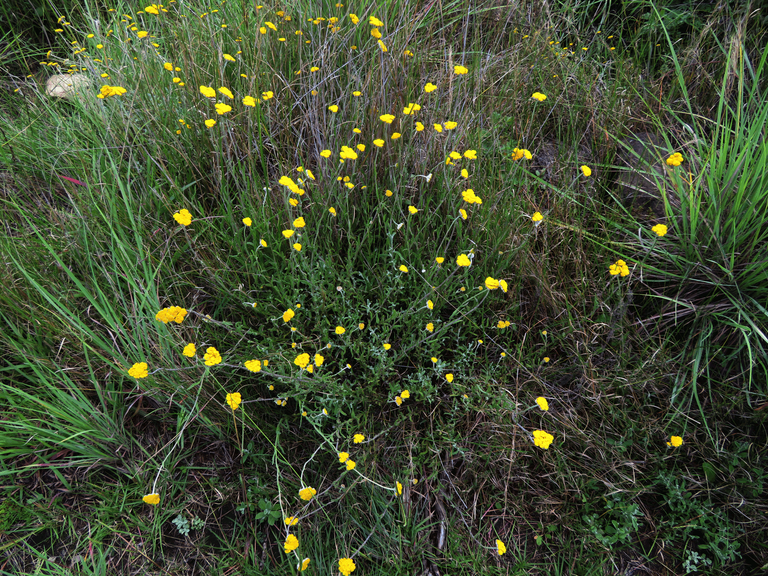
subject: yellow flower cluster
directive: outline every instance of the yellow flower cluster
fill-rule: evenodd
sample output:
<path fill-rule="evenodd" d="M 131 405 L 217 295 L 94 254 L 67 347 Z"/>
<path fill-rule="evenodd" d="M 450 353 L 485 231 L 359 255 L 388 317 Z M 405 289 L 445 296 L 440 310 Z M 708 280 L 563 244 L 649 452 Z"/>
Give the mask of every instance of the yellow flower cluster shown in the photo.
<path fill-rule="evenodd" d="M 226 396 L 226 402 L 234 412 L 238 408 L 241 402 L 242 398 L 240 393 L 228 393 Z"/>
<path fill-rule="evenodd" d="M 530 160 L 532 159 L 532 155 L 529 150 L 525 149 L 513 148 L 512 159 L 515 161 L 519 160 L 523 158 Z"/>
<path fill-rule="evenodd" d="M 310 501 L 318 492 L 313 488 L 308 486 L 300 490 L 299 493 L 300 498 L 305 501 Z"/>
<path fill-rule="evenodd" d="M 222 358 L 218 350 L 214 347 L 208 347 L 204 356 L 204 361 L 207 366 L 211 366 L 216 365 L 222 362 Z"/>
<path fill-rule="evenodd" d="M 620 275 L 623 277 L 629 275 L 629 270 L 626 262 L 620 259 L 614 264 L 610 265 L 609 269 L 610 275 Z"/>
<path fill-rule="evenodd" d="M 345 576 L 349 576 L 356 568 L 355 564 L 353 560 L 349 558 L 340 558 L 339 561 L 339 572 Z"/>
<path fill-rule="evenodd" d="M 673 447 L 677 447 L 681 446 L 683 442 L 682 437 L 678 436 L 671 436 L 670 441 L 667 442 L 667 446 Z"/>
<path fill-rule="evenodd" d="M 177 212 L 173 214 L 174 220 L 179 224 L 183 226 L 187 226 L 191 224 L 192 218 L 191 213 L 186 209 L 182 209 Z"/>
<path fill-rule="evenodd" d="M 126 93 L 127 91 L 124 87 L 115 86 L 103 85 L 100 90 L 99 94 L 96 94 L 98 98 L 102 99 L 115 96 L 118 96 Z"/>
<path fill-rule="evenodd" d="M 534 440 L 534 444 L 538 447 L 545 449 L 548 449 L 554 439 L 553 435 L 550 434 L 545 431 L 541 430 L 535 430 L 533 433 Z"/>
<path fill-rule="evenodd" d="M 156 315 L 155 319 L 166 324 L 173 321 L 178 324 L 182 323 L 187 313 L 186 309 L 176 306 L 162 308 Z"/>
<path fill-rule="evenodd" d="M 656 233 L 659 237 L 662 237 L 667 234 L 668 229 L 666 225 L 662 224 L 658 224 L 652 227 L 652 231 Z"/>
<path fill-rule="evenodd" d="M 682 154 L 678 152 L 671 155 L 667 158 L 666 163 L 671 166 L 680 166 L 684 160 Z"/>
<path fill-rule="evenodd" d="M 144 378 L 148 376 L 148 365 L 144 362 L 136 363 L 129 369 L 128 374 L 132 377 L 138 379 Z"/>

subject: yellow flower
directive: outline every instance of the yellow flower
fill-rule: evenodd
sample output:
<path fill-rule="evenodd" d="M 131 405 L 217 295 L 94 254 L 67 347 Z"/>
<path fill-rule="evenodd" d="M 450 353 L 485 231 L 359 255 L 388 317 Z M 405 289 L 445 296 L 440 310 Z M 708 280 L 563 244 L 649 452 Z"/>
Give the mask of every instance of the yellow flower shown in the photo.
<path fill-rule="evenodd" d="M 354 444 L 358 444 L 362 443 L 365 439 L 365 435 L 357 433 L 353 437 L 353 442 Z"/>
<path fill-rule="evenodd" d="M 191 224 L 192 219 L 191 214 L 186 208 L 174 213 L 173 217 L 176 222 L 183 226 L 187 226 Z"/>
<path fill-rule="evenodd" d="M 183 355 L 191 358 L 195 356 L 196 352 L 196 347 L 194 343 L 189 343 L 184 348 L 182 353 Z"/>
<path fill-rule="evenodd" d="M 444 126 L 447 130 L 451 130 L 456 128 L 458 125 L 458 123 L 454 121 L 445 121 Z M 460 158 L 460 154 L 454 157 L 454 153 L 450 153 L 452 158 L 456 159 Z"/>
<path fill-rule="evenodd" d="M 454 375 L 451 373 L 449 373 L 445 376 L 448 383 L 452 383 L 454 379 Z"/>
<path fill-rule="evenodd" d="M 502 292 L 506 293 L 508 289 L 508 286 L 506 281 L 502 279 L 500 280 L 499 281 L 499 285 L 502 291 Z"/>
<path fill-rule="evenodd" d="M 460 65 L 456 65 L 455 67 L 454 65 L 454 73 L 458 75 L 468 74 L 468 69 L 465 67 Z"/>
<path fill-rule="evenodd" d="M 403 265 L 400 265 L 399 268 L 400 271 L 404 273 L 408 273 L 408 269 L 407 266 Z"/>
<path fill-rule="evenodd" d="M 502 329 L 506 328 L 511 324 L 510 321 L 507 321 L 499 320 L 497 324 L 497 328 L 500 329 Z"/>
<path fill-rule="evenodd" d="M 432 310 L 434 308 L 434 304 L 432 300 L 428 300 L 427 303 L 427 305 L 428 309 Z"/>
<path fill-rule="evenodd" d="M 552 435 L 542 430 L 535 430 L 533 433 L 534 441 L 535 445 L 539 447 L 547 450 L 555 438 Z"/>
<path fill-rule="evenodd" d="M 296 567 L 300 569 L 300 571 L 305 571 L 308 567 L 310 563 L 310 558 L 305 558 L 302 562 L 300 566 L 301 567 L 298 566 Z"/>
<path fill-rule="evenodd" d="M 464 254 L 460 254 L 457 258 L 456 264 L 459 266 L 463 267 L 467 267 L 471 265 L 471 262 L 469 258 Z"/>
<path fill-rule="evenodd" d="M 254 107 L 256 102 L 254 98 L 251 96 L 245 96 L 242 101 L 243 105 L 251 107 Z"/>
<path fill-rule="evenodd" d="M 206 127 L 211 128 L 216 125 L 216 120 L 212 119 L 206 119 L 205 122 Z"/>
<path fill-rule="evenodd" d="M 436 263 L 439 265 L 443 263 L 445 259 L 444 257 L 439 257 L 439 256 L 435 258 Z"/>
<path fill-rule="evenodd" d="M 297 228 L 300 228 L 305 227 L 306 223 L 303 217 L 299 217 L 293 221 L 293 226 Z"/>
<path fill-rule="evenodd" d="M 585 177 L 587 177 L 591 176 L 592 172 L 590 168 L 586 165 L 582 165 L 580 168 Z"/>
<path fill-rule="evenodd" d="M 266 91 L 262 92 L 262 98 L 265 102 L 266 101 L 274 97 L 274 95 L 273 91 Z"/>
<path fill-rule="evenodd" d="M 248 227 L 250 227 L 252 224 L 252 220 L 250 217 L 246 217 L 242 219 L 243 224 Z"/>
<path fill-rule="evenodd" d="M 256 373 L 261 371 L 262 366 L 260 361 L 256 359 L 252 359 L 244 363 L 245 368 L 252 372 Z"/>
<path fill-rule="evenodd" d="M 487 277 L 485 280 L 485 286 L 490 290 L 494 290 L 499 288 L 499 281 L 491 277 Z"/>
<path fill-rule="evenodd" d="M 241 402 L 241 393 L 228 393 L 226 396 L 226 402 L 231 408 L 234 412 L 238 408 Z"/>
<path fill-rule="evenodd" d="M 463 220 L 467 220 L 468 216 L 467 212 L 463 208 L 459 210 L 460 215 Z"/>
<path fill-rule="evenodd" d="M 302 500 L 309 501 L 315 496 L 317 492 L 314 488 L 310 487 L 305 487 L 299 491 L 299 495 Z"/>
<path fill-rule="evenodd" d="M 355 564 L 352 559 L 348 558 L 340 558 L 339 561 L 339 572 L 344 576 L 349 576 L 356 568 Z"/>
<path fill-rule="evenodd" d="M 423 131 L 424 130 L 424 126 L 423 123 L 419 122 L 416 122 L 415 127 L 416 125 L 416 131 L 419 132 Z"/>
<path fill-rule="evenodd" d="M 146 31 L 139 31 L 137 34 L 138 38 L 143 39 L 141 38 L 145 38 L 148 34 L 148 32 Z"/>
<path fill-rule="evenodd" d="M 162 308 L 156 315 L 156 319 L 166 324 L 173 321 L 178 324 L 182 323 L 187 313 L 186 309 L 176 306 Z"/>
<path fill-rule="evenodd" d="M 402 484 L 398 481 L 396 483 L 396 487 L 397 493 L 398 495 L 402 495 L 403 488 Z"/>
<path fill-rule="evenodd" d="M 671 166 L 679 166 L 684 160 L 682 154 L 677 152 L 667 157 L 666 163 Z"/>
<path fill-rule="evenodd" d="M 287 526 L 293 526 L 297 525 L 299 520 L 295 517 L 293 516 L 289 516 L 284 519 L 284 524 Z"/>
<path fill-rule="evenodd" d="M 407 390 L 403 390 L 400 395 L 402 399 L 408 399 L 410 398 L 410 394 L 409 390 L 405 389 Z"/>
<path fill-rule="evenodd" d="M 284 545 L 284 550 L 286 554 L 287 554 L 298 548 L 299 544 L 298 540 L 295 535 L 289 534 L 286 539 Z"/>
<path fill-rule="evenodd" d="M 222 115 L 232 110 L 232 107 L 226 104 L 221 103 L 217 103 L 215 106 L 216 112 L 220 115 Z"/>
<path fill-rule="evenodd" d="M 328 110 L 332 112 L 333 113 L 337 113 L 339 109 L 340 108 L 336 105 L 332 105 L 328 107 Z"/>
<path fill-rule="evenodd" d="M 543 397 L 536 397 L 536 402 L 539 407 L 542 411 L 547 411 L 549 410 L 548 401 Z"/>
<path fill-rule="evenodd" d="M 426 330 L 431 333 L 434 332 L 434 324 L 430 322 L 426 326 Z"/>
<path fill-rule="evenodd" d="M 535 212 L 531 218 L 532 222 L 537 226 L 539 222 L 543 220 L 543 217 L 541 213 L 537 211 L 538 212 Z"/>
<path fill-rule="evenodd" d="M 369 24 L 372 26 L 379 27 L 383 26 L 383 22 L 374 16 L 370 16 L 369 20 Z"/>
<path fill-rule="evenodd" d="M 201 85 L 199 88 L 200 93 L 204 96 L 209 98 L 213 98 L 216 97 L 216 91 L 212 88 L 207 86 Z"/>
<path fill-rule="evenodd" d="M 428 82 L 425 86 L 423 90 L 427 93 L 433 92 L 432 91 L 436 90 L 437 86 L 433 84 Z"/>
<path fill-rule="evenodd" d="M 355 468 L 356 464 L 353 460 L 350 459 L 346 461 L 346 470 L 349 471 L 353 470 Z"/>
<path fill-rule="evenodd" d="M 385 143 L 386 142 L 382 139 L 375 139 L 373 142 L 374 145 L 378 147 L 383 147 Z"/>
<path fill-rule="evenodd" d="M 234 57 L 227 53 L 224 53 L 223 56 L 224 59 L 228 61 L 235 62 L 236 60 Z"/>
<path fill-rule="evenodd" d="M 345 463 L 349 458 L 349 453 L 345 452 L 342 452 L 338 453 L 339 462 L 341 463 Z"/>
<path fill-rule="evenodd" d="M 335 329 L 335 332 L 337 335 L 341 335 L 345 333 L 345 328 L 341 326 L 337 326 Z"/>
<path fill-rule="evenodd" d="M 482 204 L 482 199 L 474 194 L 473 189 L 468 189 L 462 192 L 462 196 L 464 201 L 471 204 L 473 203 Z"/>
<path fill-rule="evenodd" d="M 129 369 L 128 374 L 132 377 L 139 379 L 144 378 L 148 376 L 148 365 L 144 362 L 136 363 Z"/>
<path fill-rule="evenodd" d="M 409 103 L 405 108 L 404 106 L 403 113 L 405 115 L 411 115 L 421 109 L 421 105 L 414 103 Z"/>
<path fill-rule="evenodd" d="M 477 151 L 473 149 L 469 149 L 464 152 L 464 157 L 468 159 L 472 159 L 473 160 L 477 158 Z"/>
<path fill-rule="evenodd" d="M 394 140 L 395 140 L 399 139 L 402 135 L 401 133 L 395 132 L 391 135 L 391 139 Z"/>
<path fill-rule="evenodd" d="M 443 129 L 442 125 L 440 124 L 433 124 L 433 128 L 439 133 L 441 133 Z"/>
<path fill-rule="evenodd" d="M 355 14 L 354 13 L 350 13 L 349 16 L 350 20 L 356 25 L 359 21 L 359 17 Z"/>
<path fill-rule="evenodd" d="M 533 98 L 541 102 L 543 102 L 548 97 L 544 94 L 539 92 L 534 92 L 532 96 L 532 98 Z"/>
<path fill-rule="evenodd" d="M 419 210 L 415 207 L 411 205 L 408 206 L 408 212 L 409 210 L 410 214 L 416 214 L 418 211 Z"/>
<path fill-rule="evenodd" d="M 619 275 L 619 274 L 623 277 L 629 275 L 629 270 L 627 264 L 623 260 L 619 260 L 614 264 L 610 265 L 609 269 L 610 275 Z"/>
<path fill-rule="evenodd" d="M 501 540 L 497 539 L 496 541 L 497 551 L 498 555 L 502 555 L 506 553 L 507 549 L 505 545 Z"/>
<path fill-rule="evenodd" d="M 334 216 L 338 215 L 334 207 L 331 207 L 328 209 L 330 213 Z"/>
<path fill-rule="evenodd" d="M 529 150 L 525 149 L 514 148 L 513 150 L 512 159 L 516 161 L 525 158 L 529 160 L 533 159 L 532 158 L 532 154 Z"/>
<path fill-rule="evenodd" d="M 308 353 L 303 353 L 295 358 L 294 363 L 296 365 L 303 369 L 308 365 L 310 361 L 310 357 Z"/>
<path fill-rule="evenodd" d="M 152 505 L 154 506 L 159 504 L 160 500 L 160 495 L 157 493 L 152 493 L 144 496 L 142 499 L 146 504 Z"/>
<path fill-rule="evenodd" d="M 377 39 L 380 39 L 382 36 L 378 28 L 373 28 L 371 31 L 371 36 L 372 36 Z"/>
<path fill-rule="evenodd" d="M 380 116 L 380 120 L 388 124 L 391 124 L 395 118 L 395 116 L 391 114 L 387 114 Z"/>
<path fill-rule="evenodd" d="M 268 246 L 267 242 L 263 239 L 260 239 L 260 244 L 261 246 L 266 248 Z"/>
<path fill-rule="evenodd" d="M 282 231 L 282 235 L 287 239 L 291 237 L 296 232 L 293 230 L 288 229 Z"/>
<path fill-rule="evenodd" d="M 652 227 L 652 231 L 656 233 L 659 237 L 662 237 L 667 234 L 668 229 L 666 225 L 662 224 L 658 224 Z"/>
<path fill-rule="evenodd" d="M 214 347 L 208 347 L 204 356 L 205 363 L 207 366 L 211 366 L 216 365 L 222 362 L 222 358 L 218 350 Z"/>
<path fill-rule="evenodd" d="M 323 365 L 324 361 L 324 357 L 318 353 L 316 353 L 314 358 L 314 362 L 315 366 L 320 367 Z"/>
<path fill-rule="evenodd" d="M 681 446 L 683 442 L 682 437 L 678 436 L 671 436 L 670 441 L 666 443 L 668 444 L 666 445 L 673 447 L 677 447 Z"/>
<path fill-rule="evenodd" d="M 327 158 L 331 156 L 331 151 L 327 149 L 320 151 L 320 155 L 324 157 L 325 158 Z"/>
<path fill-rule="evenodd" d="M 224 87 L 220 87 L 218 90 L 220 93 L 226 96 L 231 99 L 235 98 L 234 97 L 232 93 L 228 88 Z"/>

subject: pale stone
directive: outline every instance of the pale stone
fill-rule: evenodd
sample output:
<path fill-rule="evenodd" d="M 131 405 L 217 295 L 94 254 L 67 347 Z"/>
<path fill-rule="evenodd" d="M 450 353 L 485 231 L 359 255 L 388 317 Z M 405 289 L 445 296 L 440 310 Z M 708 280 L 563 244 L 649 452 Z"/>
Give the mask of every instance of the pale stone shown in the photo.
<path fill-rule="evenodd" d="M 90 96 L 89 92 L 91 85 L 90 79 L 85 74 L 59 74 L 50 77 L 47 81 L 45 91 L 48 96 L 72 100 L 78 96 Z"/>

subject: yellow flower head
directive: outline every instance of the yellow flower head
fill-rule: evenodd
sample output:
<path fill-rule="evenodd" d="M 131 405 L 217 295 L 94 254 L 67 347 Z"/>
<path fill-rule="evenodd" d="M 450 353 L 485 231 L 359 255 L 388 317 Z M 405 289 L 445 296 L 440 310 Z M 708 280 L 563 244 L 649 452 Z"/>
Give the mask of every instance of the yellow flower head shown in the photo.
<path fill-rule="evenodd" d="M 543 397 L 536 397 L 536 402 L 539 407 L 542 411 L 547 411 L 549 410 L 548 401 Z"/>
<path fill-rule="evenodd" d="M 610 265 L 609 269 L 610 275 L 620 275 L 623 277 L 629 275 L 629 270 L 627 265 L 624 260 L 619 260 L 614 264 Z"/>
<path fill-rule="evenodd" d="M 410 394 L 409 390 L 405 389 L 407 390 L 403 390 L 400 395 L 402 399 L 408 399 L 410 398 Z"/>
<path fill-rule="evenodd" d="M 177 324 L 181 324 L 187 314 L 187 310 L 177 306 L 171 306 L 173 307 L 162 308 L 156 315 L 156 319 L 166 324 L 170 322 L 176 322 Z"/>
<path fill-rule="evenodd" d="M 463 267 L 468 267 L 472 264 L 471 263 L 470 259 L 464 254 L 460 254 L 457 258 L 456 263 L 458 266 Z"/>
<path fill-rule="evenodd" d="M 396 487 L 397 493 L 398 495 L 402 495 L 403 488 L 402 484 L 398 481 L 396 483 Z"/>
<path fill-rule="evenodd" d="M 384 349 L 387 350 L 391 349 L 391 344 L 389 343 L 384 343 L 383 346 Z"/>
<path fill-rule="evenodd" d="M 468 74 L 468 69 L 465 67 L 460 65 L 456 65 L 455 67 L 454 65 L 454 73 L 458 75 Z"/>
<path fill-rule="evenodd" d="M 345 452 L 342 452 L 338 453 L 339 462 L 341 463 L 345 463 L 349 458 L 349 453 Z"/>
<path fill-rule="evenodd" d="M 187 226 L 191 224 L 192 218 L 191 213 L 187 209 L 183 209 L 173 214 L 174 220 L 179 224 L 183 226 Z"/>
<path fill-rule="evenodd" d="M 671 166 L 679 166 L 684 160 L 682 154 L 677 152 L 667 157 L 666 163 Z"/>
<path fill-rule="evenodd" d="M 548 97 L 544 94 L 539 92 L 534 92 L 532 96 L 532 98 L 537 100 L 541 102 L 543 102 Z"/>
<path fill-rule="evenodd" d="M 129 369 L 128 374 L 132 377 L 139 379 L 144 378 L 148 376 L 148 364 L 144 362 L 136 363 Z"/>
<path fill-rule="evenodd" d="M 252 219 L 248 217 L 246 217 L 242 219 L 243 224 L 248 227 L 250 227 L 252 224 Z"/>
<path fill-rule="evenodd" d="M 286 554 L 287 554 L 298 548 L 299 544 L 298 540 L 295 535 L 289 534 L 286 539 L 284 545 L 284 550 Z"/>
<path fill-rule="evenodd" d="M 296 365 L 303 369 L 306 368 L 310 361 L 310 357 L 308 353 L 303 353 L 295 358 L 294 363 Z"/>
<path fill-rule="evenodd" d="M 365 439 L 365 435 L 357 433 L 353 437 L 353 442 L 354 444 L 358 444 L 362 443 Z"/>
<path fill-rule="evenodd" d="M 384 146 L 385 142 L 383 139 L 375 139 L 373 142 L 374 145 L 381 148 L 382 147 Z"/>
<path fill-rule="evenodd" d="M 449 373 L 445 376 L 448 383 L 452 383 L 454 379 L 454 375 L 451 373 Z"/>
<path fill-rule="evenodd" d="M 512 159 L 516 161 L 524 158 L 528 160 L 532 160 L 532 155 L 529 150 L 525 149 L 513 148 Z"/>
<path fill-rule="evenodd" d="M 305 487 L 299 491 L 299 495 L 302 500 L 309 501 L 314 497 L 317 493 L 315 489 L 311 487 Z"/>
<path fill-rule="evenodd" d="M 485 285 L 487 289 L 492 290 L 498 289 L 500 285 L 498 280 L 494 279 L 491 277 L 487 277 L 485 280 Z"/>
<path fill-rule="evenodd" d="M 658 224 L 652 227 L 652 231 L 656 233 L 659 237 L 662 237 L 667 234 L 668 229 L 666 225 L 662 224 Z"/>
<path fill-rule="evenodd" d="M 286 526 L 293 526 L 297 525 L 299 520 L 295 517 L 293 516 L 289 516 L 284 519 L 284 522 Z"/>
<path fill-rule="evenodd" d="M 430 322 L 431 323 L 427 323 L 426 328 L 427 331 L 431 333 L 434 332 L 434 324 Z"/>
<path fill-rule="evenodd" d="M 335 329 L 335 333 L 338 335 L 342 335 L 346 332 L 345 328 L 341 326 L 337 326 Z"/>
<path fill-rule="evenodd" d="M 244 364 L 245 368 L 252 372 L 261 372 L 262 365 L 260 361 L 256 359 L 252 359 L 245 362 Z"/>
<path fill-rule="evenodd" d="M 204 356 L 205 363 L 207 366 L 211 366 L 216 365 L 222 362 L 222 358 L 218 350 L 214 347 L 208 347 Z"/>
<path fill-rule="evenodd" d="M 590 177 L 592 173 L 591 168 L 586 165 L 582 165 L 580 168 L 585 177 Z"/>
<path fill-rule="evenodd" d="M 372 26 L 379 27 L 383 26 L 383 22 L 374 16 L 370 16 L 369 20 L 369 24 Z"/>
<path fill-rule="evenodd" d="M 547 450 L 555 438 L 550 434 L 545 431 L 541 430 L 535 430 L 533 433 L 534 441 L 535 445 L 539 447 Z"/>
<path fill-rule="evenodd" d="M 226 396 L 226 402 L 231 408 L 234 412 L 238 408 L 241 402 L 241 393 L 228 393 Z"/>
<path fill-rule="evenodd" d="M 666 443 L 668 444 L 666 445 L 673 447 L 677 447 L 681 446 L 683 442 L 682 437 L 678 436 L 671 436 L 670 441 Z"/>
<path fill-rule="evenodd" d="M 387 114 L 380 116 L 380 120 L 388 124 L 391 124 L 395 118 L 395 116 L 391 114 Z"/>
<path fill-rule="evenodd" d="M 538 212 L 535 212 L 531 218 L 532 222 L 536 225 L 543 220 L 543 217 L 541 213 L 537 211 Z"/>
<path fill-rule="evenodd" d="M 346 470 L 349 471 L 353 470 L 355 468 L 356 464 L 353 460 L 350 459 L 346 461 Z"/>
<path fill-rule="evenodd" d="M 146 504 L 152 505 L 154 506 L 159 504 L 160 500 L 160 495 L 157 493 L 152 493 L 144 496 L 142 499 Z"/>
<path fill-rule="evenodd" d="M 296 567 L 301 571 L 305 571 L 308 567 L 310 563 L 310 558 L 305 558 L 301 563 L 301 565 Z"/>
<path fill-rule="evenodd" d="M 339 572 L 344 576 L 349 576 L 356 568 L 355 564 L 353 560 L 349 558 L 340 558 L 339 561 Z"/>
<path fill-rule="evenodd" d="M 403 265 L 400 265 L 399 268 L 400 271 L 404 273 L 408 273 L 408 269 L 407 266 Z"/>
<path fill-rule="evenodd" d="M 194 343 L 189 343 L 184 348 L 182 353 L 183 355 L 191 358 L 195 356 L 196 352 L 196 347 Z"/>
<path fill-rule="evenodd" d="M 429 93 L 437 89 L 437 86 L 429 82 L 425 85 L 424 90 L 427 93 Z"/>
<path fill-rule="evenodd" d="M 216 96 L 216 91 L 211 87 L 201 85 L 199 88 L 200 93 L 204 96 L 210 98 L 215 98 Z"/>
<path fill-rule="evenodd" d="M 416 214 L 418 211 L 419 210 L 415 207 L 411 205 L 408 206 L 408 212 L 409 210 L 410 214 Z"/>

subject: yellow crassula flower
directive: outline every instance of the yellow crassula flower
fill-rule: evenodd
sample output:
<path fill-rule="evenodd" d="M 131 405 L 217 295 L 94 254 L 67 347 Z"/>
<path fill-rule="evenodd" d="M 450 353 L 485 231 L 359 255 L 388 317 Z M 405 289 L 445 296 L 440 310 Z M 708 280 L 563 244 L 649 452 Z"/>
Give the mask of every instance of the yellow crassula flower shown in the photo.
<path fill-rule="evenodd" d="M 506 553 L 507 549 L 505 545 L 501 540 L 497 539 L 496 541 L 497 551 L 498 555 L 502 555 Z"/>
<path fill-rule="evenodd" d="M 365 439 L 365 435 L 357 433 L 353 437 L 353 442 L 354 444 L 358 444 L 362 443 Z"/>
<path fill-rule="evenodd" d="M 189 343 L 184 348 L 182 353 L 183 355 L 191 358 L 195 356 L 196 352 L 196 347 L 194 343 Z"/>
<path fill-rule="evenodd" d="M 286 554 L 287 554 L 298 548 L 299 542 L 295 535 L 289 534 L 286 539 L 284 545 L 284 550 Z"/>
<path fill-rule="evenodd" d="M 338 335 L 342 335 L 346 332 L 345 328 L 339 325 L 335 329 L 335 333 Z"/>
<path fill-rule="evenodd" d="M 532 96 L 532 98 L 537 100 L 541 102 L 543 102 L 548 97 L 544 94 L 539 92 L 534 92 Z"/>
<path fill-rule="evenodd" d="M 471 263 L 470 259 L 464 254 L 460 254 L 457 258 L 456 263 L 458 266 L 463 267 L 468 267 L 472 264 Z"/>
<path fill-rule="evenodd" d="M 668 229 L 666 225 L 662 224 L 658 224 L 652 227 L 652 231 L 656 233 L 658 237 L 662 237 L 667 234 Z"/>
<path fill-rule="evenodd" d="M 549 409 L 548 401 L 543 397 L 536 397 L 536 402 L 539 407 L 542 411 L 548 411 Z"/>
<path fill-rule="evenodd" d="M 181 210 L 173 214 L 174 220 L 179 224 L 183 226 L 187 226 L 191 224 L 192 218 L 191 213 L 186 209 L 181 209 Z"/>
<path fill-rule="evenodd" d="M 294 363 L 296 365 L 303 369 L 306 368 L 310 361 L 310 357 L 308 353 L 303 353 L 295 358 Z"/>
<path fill-rule="evenodd" d="M 244 364 L 245 368 L 252 372 L 261 372 L 262 365 L 260 361 L 256 359 L 252 359 L 245 362 Z"/>
<path fill-rule="evenodd" d="M 487 277 L 484 282 L 487 289 L 492 290 L 498 289 L 500 285 L 498 280 L 494 279 L 491 277 Z"/>
<path fill-rule="evenodd" d="M 141 363 L 136 363 L 128 370 L 128 374 L 132 377 L 139 379 L 144 378 L 148 376 L 148 364 L 144 362 L 139 362 Z"/>
<path fill-rule="evenodd" d="M 668 446 L 673 447 L 677 447 L 681 446 L 683 442 L 682 437 L 678 436 L 671 436 L 670 441 L 666 443 Z"/>
<path fill-rule="evenodd" d="M 585 177 L 590 177 L 592 173 L 591 168 L 586 165 L 582 165 L 580 168 L 582 172 Z"/>
<path fill-rule="evenodd" d="M 204 356 L 205 363 L 207 366 L 211 366 L 216 365 L 222 362 L 222 358 L 218 350 L 214 347 L 208 347 Z"/>

